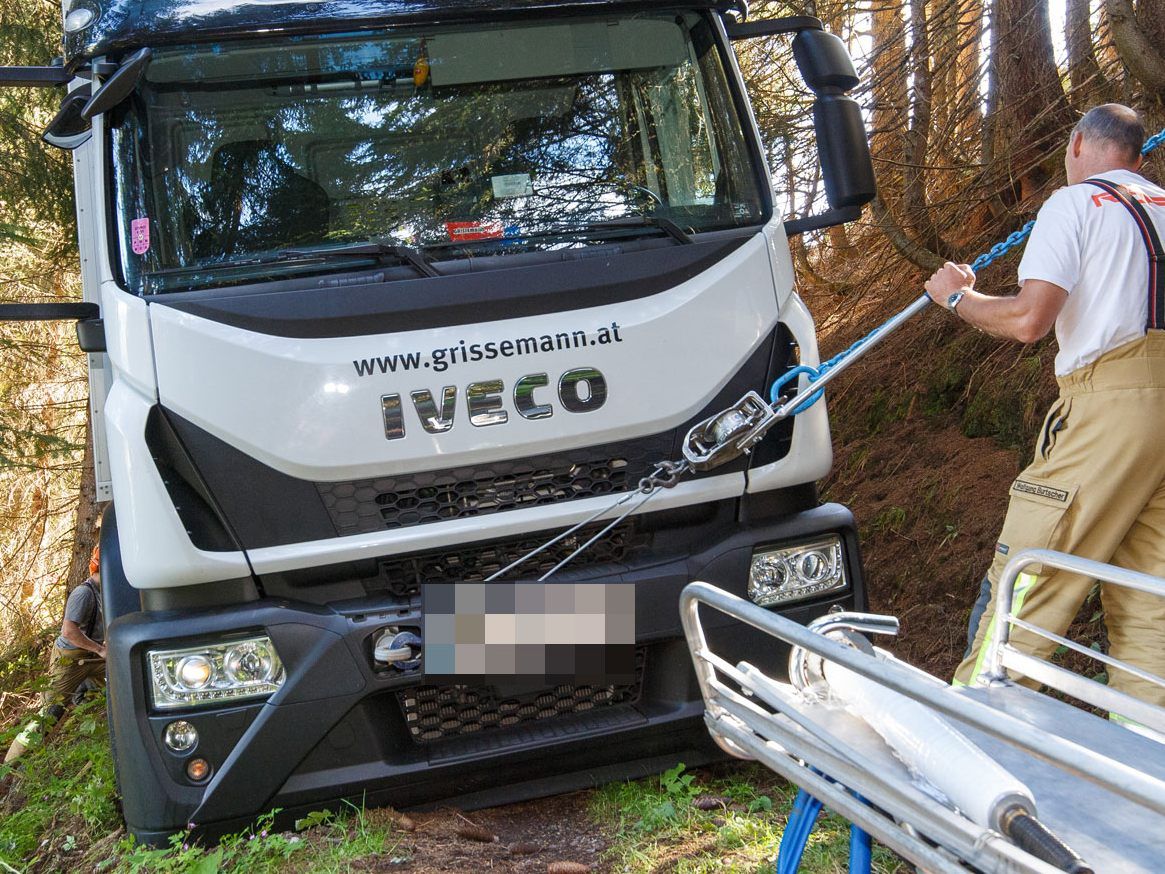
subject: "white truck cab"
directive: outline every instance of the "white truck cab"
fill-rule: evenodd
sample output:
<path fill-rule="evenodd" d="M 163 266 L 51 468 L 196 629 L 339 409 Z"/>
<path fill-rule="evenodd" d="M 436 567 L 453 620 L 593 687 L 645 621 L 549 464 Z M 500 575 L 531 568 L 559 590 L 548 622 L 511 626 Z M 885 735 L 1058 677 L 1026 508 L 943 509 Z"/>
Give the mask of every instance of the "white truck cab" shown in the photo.
<path fill-rule="evenodd" d="M 0 70 L 0 84 L 62 87 L 65 98 L 45 140 L 73 150 L 85 303 L 66 309 L 24 307 L 0 312 L 4 318 L 79 318 L 79 339 L 90 356 L 100 497 L 111 499 L 102 533 L 111 727 L 128 829 L 154 843 L 191 824 L 210 835 L 238 828 L 272 806 L 291 816 L 348 798 L 403 807 L 446 800 L 485 805 L 713 758 L 680 623 L 677 595 L 690 580 L 705 580 L 801 620 L 865 604 L 860 558 L 851 514 L 817 501 L 814 484 L 832 464 L 824 402 L 781 424 L 752 454 L 664 489 L 545 581 L 539 579 L 598 532 L 660 462 L 678 458 L 689 427 L 798 365 L 818 363 L 813 322 L 797 294 L 785 235 L 854 219 L 875 191 L 859 110 L 844 93 L 858 83 L 841 43 L 810 17 L 746 23 L 738 3 L 610 0 L 352 0 L 344 3 L 140 0 L 65 0 L 65 58 L 58 66 Z M 796 62 L 812 91 L 829 211 L 783 224 L 730 40 L 780 32 L 795 34 Z M 530 608 L 501 607 L 468 644 L 618 649 L 611 671 L 530 670 L 519 661 L 469 665 L 436 652 L 438 587 L 479 597 L 545 588 L 539 638 L 513 637 Z M 596 587 L 632 611 L 621 633 L 586 637 L 581 598 Z M 752 631 L 727 623 L 705 629 L 723 651 L 748 653 Z M 586 519 L 593 520 L 502 575 L 504 568 Z M 548 607 L 566 588 L 576 593 L 574 610 Z"/>

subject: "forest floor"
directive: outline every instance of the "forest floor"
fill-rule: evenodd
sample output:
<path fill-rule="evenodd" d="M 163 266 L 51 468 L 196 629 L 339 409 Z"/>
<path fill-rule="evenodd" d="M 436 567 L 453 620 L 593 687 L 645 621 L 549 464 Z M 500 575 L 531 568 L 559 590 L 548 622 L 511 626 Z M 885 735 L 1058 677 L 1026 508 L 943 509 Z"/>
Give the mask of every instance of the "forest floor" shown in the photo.
<path fill-rule="evenodd" d="M 770 870 L 795 791 L 763 769 L 733 763 L 688 771 L 679 767 L 660 777 L 473 813 L 445 810 L 422 814 L 348 810 L 300 823 L 301 831 L 267 834 L 263 826 L 211 850 L 177 844 L 165 851 L 134 847 L 120 831 L 102 713 L 82 710 L 65 719 L 41 755 L 30 755 L 21 773 L 0 774 L 0 868 L 7 872 L 88 871 L 402 871 L 415 872 L 748 871 Z M 1020 471 L 1049 395 L 1050 355 L 1038 350 L 982 346 L 982 340 L 952 332 L 939 314 L 927 314 L 905 330 L 898 352 L 872 355 L 830 394 L 835 454 L 834 473 L 822 486 L 822 498 L 849 505 L 859 525 L 871 609 L 900 617 L 899 639 L 880 642 L 908 661 L 940 677 L 950 676 L 965 646 L 966 621 L 1005 510 L 1007 483 Z M 846 870 L 847 836 L 843 823 L 831 818 L 817 831 L 803 870 L 822 873 Z M 34 672 L 28 659 L 0 667 L 0 685 L 11 690 Z M 0 726 L 11 728 L 24 701 L 16 694 L 0 702 Z M 879 873 L 900 869 L 885 851 L 875 859 Z M 839 336 L 825 340 L 827 355 L 854 338 Z"/>

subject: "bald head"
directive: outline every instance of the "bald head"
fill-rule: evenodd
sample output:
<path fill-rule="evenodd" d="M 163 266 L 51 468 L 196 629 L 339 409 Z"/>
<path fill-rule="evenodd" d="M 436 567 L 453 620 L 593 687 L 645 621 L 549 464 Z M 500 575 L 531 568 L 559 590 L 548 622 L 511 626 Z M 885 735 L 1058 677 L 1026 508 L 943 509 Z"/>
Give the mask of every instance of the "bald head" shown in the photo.
<path fill-rule="evenodd" d="M 1111 103 L 1095 107 L 1088 111 L 1074 128 L 1074 133 L 1081 133 L 1086 140 L 1102 143 L 1115 150 L 1129 163 L 1134 162 L 1140 154 L 1145 138 L 1145 129 L 1140 117 L 1132 108 L 1119 104 Z"/>
<path fill-rule="evenodd" d="M 1133 109 L 1120 104 L 1111 103 L 1091 108 L 1075 126 L 1070 137 L 1065 161 L 1069 184 L 1074 184 L 1098 173 L 1116 169 L 1138 170 L 1142 160 L 1141 149 L 1145 139 L 1145 128 L 1139 116 Z"/>

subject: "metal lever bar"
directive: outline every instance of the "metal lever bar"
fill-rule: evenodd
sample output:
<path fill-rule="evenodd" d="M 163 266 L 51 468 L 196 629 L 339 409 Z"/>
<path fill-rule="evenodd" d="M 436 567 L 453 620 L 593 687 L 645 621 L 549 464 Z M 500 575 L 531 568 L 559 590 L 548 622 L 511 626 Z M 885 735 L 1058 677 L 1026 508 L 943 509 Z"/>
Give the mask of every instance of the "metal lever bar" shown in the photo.
<path fill-rule="evenodd" d="M 806 407 L 811 396 L 818 396 L 825 386 L 915 315 L 932 303 L 930 297 L 924 294 L 863 338 L 827 369 L 823 370 L 807 387 L 798 391 L 792 398 L 786 399 L 774 397 L 774 416 L 779 420 L 801 411 L 802 404 Z M 774 386 L 774 391 L 782 385 L 779 380 Z"/>

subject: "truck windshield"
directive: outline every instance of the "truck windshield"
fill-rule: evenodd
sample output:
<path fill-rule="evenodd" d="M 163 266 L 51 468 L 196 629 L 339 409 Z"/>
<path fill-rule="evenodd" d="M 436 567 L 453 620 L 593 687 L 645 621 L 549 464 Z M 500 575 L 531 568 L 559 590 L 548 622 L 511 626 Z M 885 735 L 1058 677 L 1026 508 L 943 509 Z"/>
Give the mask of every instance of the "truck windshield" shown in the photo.
<path fill-rule="evenodd" d="M 157 52 L 137 92 L 110 119 L 118 255 L 128 287 L 147 294 L 261 281 L 341 269 L 404 251 L 413 265 L 482 253 L 502 254 L 591 245 L 601 237 L 580 231 L 608 221 L 644 235 L 665 225 L 693 232 L 760 223 L 765 217 L 758 182 L 720 58 L 703 17 L 664 15 L 492 27 L 331 36 L 206 45 Z"/>

